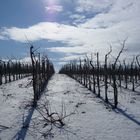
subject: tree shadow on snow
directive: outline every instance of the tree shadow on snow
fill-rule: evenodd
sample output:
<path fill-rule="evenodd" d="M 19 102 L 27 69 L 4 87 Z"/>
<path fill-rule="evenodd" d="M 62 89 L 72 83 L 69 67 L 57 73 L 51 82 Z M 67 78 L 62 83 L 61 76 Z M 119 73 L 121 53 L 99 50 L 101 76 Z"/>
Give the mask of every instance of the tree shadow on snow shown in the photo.
<path fill-rule="evenodd" d="M 103 97 L 99 97 L 103 102 L 105 105 L 106 106 L 110 108 L 112 108 L 115 113 L 118 113 L 122 115 L 131 121 L 140 126 L 140 121 L 136 119 L 134 115 L 133 114 L 129 114 L 126 109 L 124 110 L 118 107 L 114 109 L 114 106 L 112 102 L 110 102 L 106 103 L 104 98 Z M 98 97 L 96 93 L 95 95 Z"/>
<path fill-rule="evenodd" d="M 28 130 L 32 117 L 35 110 L 35 107 L 31 107 L 28 111 L 28 113 L 26 117 L 27 118 L 23 117 L 23 121 L 21 129 L 17 132 L 11 140 L 24 140 L 26 136 Z"/>
<path fill-rule="evenodd" d="M 116 112 L 121 114 L 126 117 L 126 118 L 130 120 L 136 124 L 140 126 L 140 121 L 136 119 L 134 115 L 133 114 L 129 114 L 126 112 L 127 111 L 120 108 L 118 108 L 114 110 Z"/>

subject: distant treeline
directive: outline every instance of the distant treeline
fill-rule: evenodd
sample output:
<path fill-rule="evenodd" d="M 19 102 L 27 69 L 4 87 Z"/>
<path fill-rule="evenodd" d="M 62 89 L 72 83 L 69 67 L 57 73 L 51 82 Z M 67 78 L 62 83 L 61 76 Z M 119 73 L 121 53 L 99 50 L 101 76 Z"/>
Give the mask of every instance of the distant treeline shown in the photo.
<path fill-rule="evenodd" d="M 12 60 L 6 61 L 0 60 L 0 85 L 4 83 L 6 83 L 20 79 L 28 76 L 31 75 L 32 69 L 32 68 L 31 64 L 27 64 L 19 62 L 13 62 Z"/>
<path fill-rule="evenodd" d="M 105 55 L 105 59 L 104 64 L 101 65 L 99 55 L 99 53 L 96 54 L 96 61 L 93 62 L 93 61 L 92 57 L 91 59 L 86 56 L 85 59 L 81 59 L 72 61 L 67 64 L 66 64 L 60 69 L 59 73 L 66 74 L 71 77 L 75 79 L 80 83 L 82 84 L 90 90 L 97 94 L 99 98 L 101 95 L 101 87 L 104 87 L 104 97 L 103 97 L 106 102 L 109 103 L 109 99 L 108 95 L 109 91 L 109 87 L 113 88 L 113 91 L 114 103 L 113 107 L 116 108 L 118 103 L 118 87 L 128 89 L 128 88 L 132 90 L 132 91 L 136 91 L 136 90 L 140 85 L 140 68 L 139 59 L 140 55 L 138 55 L 132 59 L 134 60 L 128 64 L 127 65 L 125 60 L 124 59 L 121 63 L 119 60 L 119 58 L 124 48 L 125 44 L 125 42 L 123 42 L 123 44 L 122 48 L 118 54 L 118 55 L 114 61 L 114 62 L 108 64 L 108 58 L 112 51 L 112 49 Z"/>
<path fill-rule="evenodd" d="M 50 78 L 55 72 L 54 67 L 52 63 L 49 59 L 47 55 L 40 56 L 42 55 L 36 51 L 38 50 L 34 49 L 33 45 L 31 45 L 30 50 L 30 52 L 31 62 L 27 64 L 28 63 L 16 62 L 11 60 L 7 61 L 0 60 L 0 85 L 3 85 L 1 84 L 6 83 L 21 79 L 22 78 L 29 76 L 32 76 L 32 80 L 31 82 L 33 87 L 34 97 L 34 105 L 36 105 L 38 99 L 40 98 L 41 94 L 41 93 L 45 88 Z"/>

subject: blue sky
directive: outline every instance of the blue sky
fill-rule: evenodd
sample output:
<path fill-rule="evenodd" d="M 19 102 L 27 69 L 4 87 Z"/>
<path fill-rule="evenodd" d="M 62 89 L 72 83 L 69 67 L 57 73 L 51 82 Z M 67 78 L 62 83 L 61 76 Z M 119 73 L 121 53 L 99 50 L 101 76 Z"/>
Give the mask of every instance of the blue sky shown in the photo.
<path fill-rule="evenodd" d="M 115 56 L 119 50 L 121 46 L 121 41 L 128 37 L 127 44 L 127 53 L 124 54 L 124 58 L 130 57 L 133 55 L 137 55 L 140 51 L 140 38 L 139 40 L 140 32 L 140 7 L 140 1 L 138 0 L 74 0 L 0 0 L 0 58 L 6 59 L 13 57 L 27 61 L 29 60 L 29 46 L 27 43 L 26 35 L 32 44 L 36 47 L 40 47 L 40 52 L 48 54 L 58 67 L 66 61 L 84 56 L 85 54 L 89 54 L 99 52 L 102 60 L 104 55 L 109 49 L 110 43 L 113 48 L 113 55 Z"/>

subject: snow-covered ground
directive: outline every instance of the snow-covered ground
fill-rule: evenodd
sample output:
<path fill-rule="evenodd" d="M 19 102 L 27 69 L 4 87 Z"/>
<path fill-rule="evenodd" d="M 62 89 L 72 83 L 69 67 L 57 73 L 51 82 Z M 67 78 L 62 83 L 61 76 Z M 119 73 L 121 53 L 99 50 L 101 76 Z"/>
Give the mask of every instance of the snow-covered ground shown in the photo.
<path fill-rule="evenodd" d="M 126 90 L 123 89 L 119 90 L 119 102 L 118 109 L 113 110 L 103 103 L 105 102 L 98 98 L 94 94 L 85 88 L 74 80 L 70 78 L 65 75 L 55 74 L 49 82 L 47 87 L 38 103 L 37 109 L 39 108 L 47 102 L 49 104 L 49 108 L 52 112 L 56 112 L 65 116 L 68 116 L 64 119 L 65 127 L 60 128 L 53 126 L 50 132 L 46 137 L 46 139 L 59 140 L 133 140 L 140 140 L 140 93 L 137 93 Z M 50 125 L 44 125 L 44 120 L 38 111 L 31 106 L 31 102 L 33 95 L 32 87 L 28 84 L 31 79 L 25 78 L 24 79 L 3 85 L 0 86 L 0 140 L 33 140 L 44 139 L 45 137 L 44 133 L 49 129 Z M 104 94 L 104 90 L 102 90 L 102 95 Z"/>
<path fill-rule="evenodd" d="M 33 95 L 33 91 L 31 85 L 29 88 L 28 85 L 31 80 L 31 78 L 24 78 L 24 79 L 1 85 L 0 88 L 0 138 L 3 140 L 7 140 L 12 139 L 12 136 L 19 130 L 22 125 L 22 122 L 24 114 L 26 110 L 32 99 Z"/>

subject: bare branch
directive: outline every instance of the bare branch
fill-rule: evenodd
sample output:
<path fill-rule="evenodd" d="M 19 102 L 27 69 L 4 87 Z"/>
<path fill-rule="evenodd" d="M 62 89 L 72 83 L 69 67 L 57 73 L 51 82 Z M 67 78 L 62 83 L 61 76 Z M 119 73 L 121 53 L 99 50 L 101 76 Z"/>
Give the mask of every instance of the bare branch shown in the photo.
<path fill-rule="evenodd" d="M 140 67 L 140 63 L 139 60 L 140 54 L 136 56 L 136 61 L 139 67 Z"/>
<path fill-rule="evenodd" d="M 116 59 L 114 63 L 114 66 L 116 66 L 116 62 L 117 63 L 119 58 L 125 47 L 125 46 L 127 39 L 127 37 L 123 42 L 122 44 L 121 42 L 122 47 L 119 53 L 118 52 L 118 57 L 117 55 Z"/>

